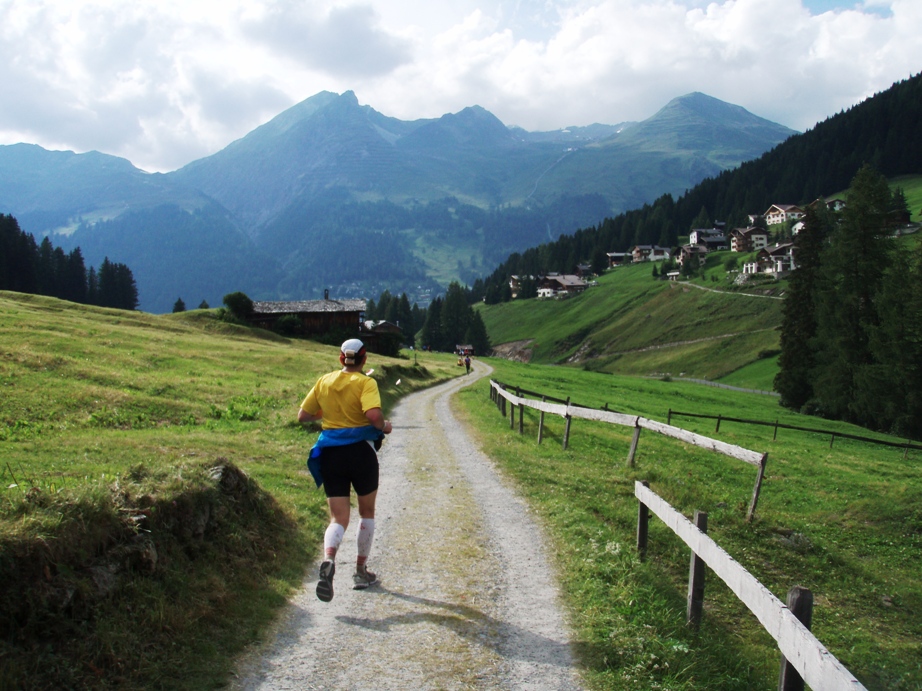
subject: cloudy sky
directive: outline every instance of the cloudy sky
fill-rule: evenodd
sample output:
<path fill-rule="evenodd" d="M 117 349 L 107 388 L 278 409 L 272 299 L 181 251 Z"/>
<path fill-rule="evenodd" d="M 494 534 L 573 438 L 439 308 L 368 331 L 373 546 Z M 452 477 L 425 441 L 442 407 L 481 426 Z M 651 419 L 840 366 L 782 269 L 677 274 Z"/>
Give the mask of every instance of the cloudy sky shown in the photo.
<path fill-rule="evenodd" d="M 648 118 L 674 97 L 698 90 L 800 131 L 922 70 L 922 1 L 911 0 L 581 0 L 0 0 L 0 144 L 31 142 L 50 149 L 95 150 L 124 157 L 147 171 L 168 171 L 215 152 L 297 102 L 323 91 L 354 91 L 360 102 L 402 120 L 439 116 L 474 104 L 485 107 L 506 123 L 534 131 Z"/>

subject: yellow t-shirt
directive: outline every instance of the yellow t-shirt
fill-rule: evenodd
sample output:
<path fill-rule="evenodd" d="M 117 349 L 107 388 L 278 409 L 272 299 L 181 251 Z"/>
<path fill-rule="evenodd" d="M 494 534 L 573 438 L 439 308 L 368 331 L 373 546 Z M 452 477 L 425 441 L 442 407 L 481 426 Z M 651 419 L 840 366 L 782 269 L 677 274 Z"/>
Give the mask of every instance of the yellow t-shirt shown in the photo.
<path fill-rule="evenodd" d="M 368 410 L 381 407 L 381 399 L 376 381 L 360 372 L 344 372 L 340 370 L 321 376 L 299 407 L 313 416 L 322 411 L 322 429 L 333 429 L 365 426 L 370 424 L 364 413 Z"/>

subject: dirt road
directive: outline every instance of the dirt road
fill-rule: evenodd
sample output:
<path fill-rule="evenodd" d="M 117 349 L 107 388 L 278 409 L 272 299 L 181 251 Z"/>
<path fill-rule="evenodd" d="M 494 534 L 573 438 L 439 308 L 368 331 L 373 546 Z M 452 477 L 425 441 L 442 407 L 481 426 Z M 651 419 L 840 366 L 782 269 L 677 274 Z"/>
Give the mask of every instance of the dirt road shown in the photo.
<path fill-rule="evenodd" d="M 490 461 L 480 453 L 450 411 L 450 394 L 491 371 L 485 364 L 475 361 L 472 374 L 407 397 L 392 414 L 394 429 L 380 453 L 381 483 L 377 509 L 375 543 L 368 565 L 379 574 L 380 584 L 362 592 L 351 590 L 351 567 L 355 558 L 355 511 L 339 556 L 334 601 L 324 604 L 315 597 L 316 568 L 266 645 L 240 663 L 235 689 L 413 689 L 520 689 L 556 691 L 581 688 L 570 651 L 570 634 L 539 528 L 526 507 L 496 473 Z"/>

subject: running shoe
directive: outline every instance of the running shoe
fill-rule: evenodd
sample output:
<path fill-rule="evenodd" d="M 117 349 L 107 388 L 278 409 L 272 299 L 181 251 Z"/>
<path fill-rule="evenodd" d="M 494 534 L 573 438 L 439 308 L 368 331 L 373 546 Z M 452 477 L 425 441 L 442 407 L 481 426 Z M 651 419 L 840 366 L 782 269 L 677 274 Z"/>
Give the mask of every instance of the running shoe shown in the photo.
<path fill-rule="evenodd" d="M 335 571 L 335 562 L 327 560 L 322 562 L 319 572 L 319 580 L 316 589 L 317 597 L 324 602 L 330 602 L 333 598 L 334 594 L 333 587 L 333 579 Z"/>
<path fill-rule="evenodd" d="M 358 590 L 365 589 L 377 583 L 377 576 L 363 565 L 364 566 L 356 566 L 356 570 L 353 576 L 353 589 Z"/>

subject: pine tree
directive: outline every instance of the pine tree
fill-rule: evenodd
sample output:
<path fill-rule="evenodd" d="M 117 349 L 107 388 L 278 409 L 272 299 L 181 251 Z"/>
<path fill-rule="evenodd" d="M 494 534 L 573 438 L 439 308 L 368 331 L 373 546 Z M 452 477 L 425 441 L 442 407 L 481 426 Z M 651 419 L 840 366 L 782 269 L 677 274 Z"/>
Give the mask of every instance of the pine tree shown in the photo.
<path fill-rule="evenodd" d="M 421 344 L 433 350 L 440 351 L 445 349 L 441 325 L 442 299 L 438 296 L 428 307 L 426 319 L 422 329 Z"/>
<path fill-rule="evenodd" d="M 877 428 L 897 434 L 918 438 L 922 435 L 922 284 L 922 245 L 913 256 L 897 252 L 885 275 L 878 299 L 879 325 L 871 331 L 870 341 L 873 363 L 862 370 L 859 385 L 867 394 L 869 413 Z"/>
<path fill-rule="evenodd" d="M 464 336 L 464 343 L 472 346 L 476 355 L 485 356 L 489 355 L 492 349 L 490 341 L 488 337 L 487 331 L 479 311 L 473 309 L 470 324 Z"/>
<path fill-rule="evenodd" d="M 813 341 L 817 328 L 815 303 L 818 297 L 819 283 L 820 258 L 825 239 L 829 233 L 830 218 L 828 214 L 818 212 L 809 206 L 805 211 L 804 226 L 797 238 L 796 268 L 791 274 L 784 302 L 780 341 L 779 371 L 774 380 L 775 390 L 781 394 L 781 405 L 800 410 L 813 396 L 812 376 L 815 363 Z"/>
<path fill-rule="evenodd" d="M 821 288 L 817 305 L 816 374 L 813 384 L 815 396 L 822 412 L 831 416 L 863 424 L 871 424 L 874 394 L 865 384 L 868 380 L 865 370 L 874 364 L 870 342 L 871 332 L 880 325 L 877 300 L 886 267 L 891 263 L 892 243 L 888 236 L 890 194 L 886 179 L 866 164 L 854 178 L 848 194 L 848 203 L 821 257 Z"/>
<path fill-rule="evenodd" d="M 426 310 L 422 308 L 415 302 L 412 308 L 413 324 L 413 330 L 414 334 L 418 333 L 424 326 L 426 318 Z"/>
<path fill-rule="evenodd" d="M 62 279 L 63 297 L 68 300 L 79 303 L 87 303 L 87 278 L 85 265 L 81 250 L 78 246 L 72 250 L 67 256 L 67 260 Z"/>
<path fill-rule="evenodd" d="M 711 227 L 710 215 L 706 207 L 702 206 L 698 214 L 692 222 L 690 230 L 698 228 L 707 228 Z"/>
<path fill-rule="evenodd" d="M 606 251 L 603 247 L 599 246 L 593 250 L 591 261 L 591 269 L 594 274 L 601 275 L 608 267 L 608 257 Z"/>
<path fill-rule="evenodd" d="M 99 305 L 99 288 L 98 275 L 95 268 L 91 266 L 87 272 L 87 294 L 86 303 L 92 305 Z"/>
<path fill-rule="evenodd" d="M 42 240 L 38 248 L 38 261 L 36 267 L 36 293 L 43 295 L 54 295 L 55 287 L 55 273 L 54 248 L 49 238 L 46 236 Z"/>
<path fill-rule="evenodd" d="M 365 315 L 365 319 L 374 321 L 378 319 L 377 314 L 377 305 L 374 299 L 370 299 L 366 304 Z"/>
<path fill-rule="evenodd" d="M 455 346 L 462 343 L 471 319 L 471 309 L 468 304 L 462 286 L 457 281 L 450 283 L 442 308 L 441 321 L 443 341 L 446 350 L 454 350 Z"/>
<path fill-rule="evenodd" d="M 110 262 L 106 256 L 98 272 L 97 305 L 119 309 L 132 310 L 136 309 L 138 305 L 138 293 L 136 284 L 131 270 L 123 263 Z"/>
<path fill-rule="evenodd" d="M 896 187 L 893 191 L 891 199 L 890 211 L 893 221 L 896 225 L 904 225 L 909 223 L 911 218 L 911 214 L 905 194 L 901 187 Z"/>
<path fill-rule="evenodd" d="M 412 311 L 407 294 L 403 292 L 398 300 L 394 300 L 397 304 L 396 313 L 397 323 L 400 327 L 404 336 L 404 342 L 408 344 L 413 344 L 415 340 L 416 330 Z"/>
<path fill-rule="evenodd" d="M 186 311 L 186 307 L 184 302 L 180 296 L 176 301 L 173 306 L 172 312 L 177 313 Z"/>
<path fill-rule="evenodd" d="M 384 290 L 380 296 L 377 306 L 375 319 L 382 320 L 386 320 L 389 307 L 392 300 L 392 296 L 389 290 Z"/>
<path fill-rule="evenodd" d="M 244 320 L 253 312 L 253 301 L 243 292 L 238 291 L 233 293 L 228 294 L 223 297 L 223 301 L 229 312 L 238 319 Z"/>
<path fill-rule="evenodd" d="M 0 215 L 0 289 L 34 294 L 37 290 L 37 274 L 38 248 L 32 235 L 26 233 L 20 229 L 17 219 L 10 215 Z"/>

